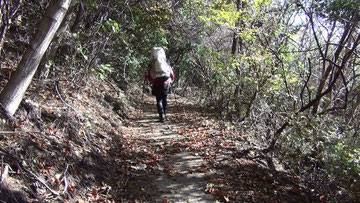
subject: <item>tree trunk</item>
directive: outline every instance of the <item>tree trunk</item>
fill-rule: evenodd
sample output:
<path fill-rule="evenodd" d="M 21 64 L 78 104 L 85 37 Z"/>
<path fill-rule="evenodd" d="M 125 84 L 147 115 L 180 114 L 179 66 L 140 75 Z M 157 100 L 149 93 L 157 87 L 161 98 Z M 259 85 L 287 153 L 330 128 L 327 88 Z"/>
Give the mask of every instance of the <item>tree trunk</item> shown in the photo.
<path fill-rule="evenodd" d="M 72 14 L 77 0 L 71 0 L 71 3 L 68 10 L 67 10 L 66 14 L 61 23 L 56 33 L 56 36 L 52 39 L 52 43 L 50 45 L 47 49 L 48 49 L 44 54 L 40 63 L 38 67 L 37 72 L 35 75 L 36 78 L 40 78 L 41 74 L 47 71 L 46 65 L 49 60 L 50 59 L 54 57 L 57 50 L 65 34 L 68 29 Z"/>
<path fill-rule="evenodd" d="M 70 29 L 72 33 L 76 33 L 78 30 L 82 20 L 85 12 L 84 11 L 84 0 L 80 0 L 78 7 L 78 11 L 76 15 L 75 21 L 74 22 Z"/>
<path fill-rule="evenodd" d="M 345 29 L 340 40 L 339 45 L 336 50 L 334 54 L 333 63 L 337 63 L 340 56 L 344 49 L 346 43 L 352 33 L 352 29 L 348 24 Z M 334 68 L 334 64 L 330 63 L 326 69 L 322 74 L 319 85 L 317 89 L 317 93 L 316 96 L 317 96 L 321 95 L 326 83 L 326 81 L 328 78 L 332 70 L 333 72 Z M 314 104 L 312 111 L 312 114 L 315 115 L 318 111 L 320 100 Z M 324 61 L 327 62 L 326 58 L 323 58 Z M 321 49 L 321 47 L 318 48 Z"/>
<path fill-rule="evenodd" d="M 236 29 L 233 34 L 232 44 L 231 53 L 234 57 L 240 52 L 242 52 L 242 39 L 238 36 L 240 27 L 242 27 L 239 25 L 243 24 L 241 18 L 238 18 L 235 27 L 237 28 Z M 235 110 L 239 112 L 240 108 L 240 103 L 238 99 L 240 95 L 241 81 L 241 72 L 240 67 L 236 67 L 235 70 L 238 79 L 238 83 L 236 84 L 233 96 L 235 101 Z M 242 9 L 244 9 L 245 5 L 241 0 L 236 0 L 236 11 L 238 12 Z"/>
<path fill-rule="evenodd" d="M 15 14 L 20 6 L 21 2 L 21 0 L 17 0 L 16 2 L 10 1 L 12 2 L 8 2 L 5 0 L 0 0 L 0 43 L 0 52 L 1 52 L 3 45 L 5 37 L 5 36 L 10 25 L 11 19 Z M 14 6 L 13 7 L 13 8 L 10 7 Z M 14 4 L 16 5 L 11 5 Z"/>
<path fill-rule="evenodd" d="M 47 49 L 49 45 L 61 23 L 69 7 L 71 0 L 52 0 L 46 10 L 45 14 L 42 19 L 42 22 L 37 30 L 34 37 L 31 42 L 30 45 L 25 52 L 22 59 L 19 64 L 16 71 L 12 76 L 9 81 L 0 95 L 0 102 L 3 106 L 6 111 L 12 116 L 17 109 L 34 75 L 43 55 Z"/>

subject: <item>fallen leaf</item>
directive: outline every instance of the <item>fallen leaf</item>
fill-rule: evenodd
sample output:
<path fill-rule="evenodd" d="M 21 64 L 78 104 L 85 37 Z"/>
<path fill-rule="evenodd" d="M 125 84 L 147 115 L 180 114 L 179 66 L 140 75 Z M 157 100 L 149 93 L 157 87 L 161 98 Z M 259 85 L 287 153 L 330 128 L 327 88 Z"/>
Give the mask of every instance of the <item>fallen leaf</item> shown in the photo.
<path fill-rule="evenodd" d="M 75 188 L 74 187 L 72 184 L 69 184 L 68 187 L 68 191 L 73 192 Z"/>
<path fill-rule="evenodd" d="M 55 179 L 55 183 L 56 185 L 60 185 L 61 183 L 62 182 L 58 179 Z"/>
<path fill-rule="evenodd" d="M 92 191 L 92 193 L 94 196 L 98 195 L 98 190 L 94 188 Z"/>
<path fill-rule="evenodd" d="M 163 203 L 169 203 L 171 202 L 167 199 L 163 199 L 162 202 Z"/>

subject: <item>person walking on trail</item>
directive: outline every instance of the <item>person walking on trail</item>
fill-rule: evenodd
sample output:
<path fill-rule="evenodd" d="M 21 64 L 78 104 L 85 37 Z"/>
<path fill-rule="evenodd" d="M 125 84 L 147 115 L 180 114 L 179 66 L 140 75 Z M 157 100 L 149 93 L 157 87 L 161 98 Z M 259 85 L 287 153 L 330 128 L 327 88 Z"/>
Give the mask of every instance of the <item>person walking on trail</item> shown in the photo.
<path fill-rule="evenodd" d="M 160 47 L 153 47 L 151 51 L 151 60 L 149 66 L 148 72 L 145 76 L 148 80 L 152 81 L 152 93 L 156 98 L 156 104 L 159 116 L 159 121 L 163 123 L 166 118 L 167 102 L 167 96 L 170 91 L 171 84 L 174 78 L 174 74 L 171 67 L 166 60 L 166 55 L 164 49 Z"/>

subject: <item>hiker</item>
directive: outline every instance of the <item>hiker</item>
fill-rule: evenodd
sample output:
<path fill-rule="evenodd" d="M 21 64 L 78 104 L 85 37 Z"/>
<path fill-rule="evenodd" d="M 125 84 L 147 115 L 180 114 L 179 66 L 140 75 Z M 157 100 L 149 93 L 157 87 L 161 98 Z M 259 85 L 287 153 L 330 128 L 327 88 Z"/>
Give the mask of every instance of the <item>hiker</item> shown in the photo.
<path fill-rule="evenodd" d="M 148 72 L 145 77 L 152 82 L 152 95 L 156 96 L 156 103 L 159 116 L 159 121 L 163 123 L 166 118 L 167 102 L 167 96 L 169 93 L 171 84 L 174 78 L 174 74 L 170 65 L 166 61 L 166 57 L 164 49 L 160 47 L 153 47 L 151 51 L 151 58 L 149 66 Z"/>

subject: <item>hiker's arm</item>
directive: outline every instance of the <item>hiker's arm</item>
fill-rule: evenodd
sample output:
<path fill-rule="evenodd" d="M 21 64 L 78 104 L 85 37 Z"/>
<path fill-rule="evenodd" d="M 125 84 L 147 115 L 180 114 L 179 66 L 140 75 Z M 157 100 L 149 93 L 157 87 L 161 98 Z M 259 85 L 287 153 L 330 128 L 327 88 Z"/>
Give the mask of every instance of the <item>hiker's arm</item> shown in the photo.
<path fill-rule="evenodd" d="M 174 77 L 174 74 L 172 70 L 171 69 L 170 76 L 173 81 Z"/>
<path fill-rule="evenodd" d="M 150 72 L 150 68 L 145 76 L 145 78 L 151 81 L 152 79 Z"/>
<path fill-rule="evenodd" d="M 145 77 L 146 79 L 151 80 L 152 80 L 152 78 L 150 74 L 146 74 Z"/>

